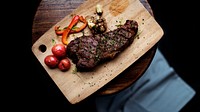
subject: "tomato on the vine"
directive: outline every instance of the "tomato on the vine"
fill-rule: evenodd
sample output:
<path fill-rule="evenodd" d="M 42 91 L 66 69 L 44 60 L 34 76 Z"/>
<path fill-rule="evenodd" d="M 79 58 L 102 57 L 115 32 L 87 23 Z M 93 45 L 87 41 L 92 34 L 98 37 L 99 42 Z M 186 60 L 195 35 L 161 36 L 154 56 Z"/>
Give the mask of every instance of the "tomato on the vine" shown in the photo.
<path fill-rule="evenodd" d="M 71 64 L 69 59 L 68 58 L 65 58 L 61 59 L 58 65 L 58 68 L 62 71 L 66 71 L 70 69 Z"/>
<path fill-rule="evenodd" d="M 59 62 L 58 58 L 56 56 L 52 55 L 47 55 L 44 60 L 45 64 L 49 67 L 52 68 L 56 68 L 58 66 Z"/>
<path fill-rule="evenodd" d="M 71 64 L 70 60 L 66 57 L 66 46 L 64 44 L 58 43 L 60 44 L 56 44 L 51 48 L 52 54 L 46 56 L 44 60 L 45 64 L 50 68 L 56 68 L 56 67 L 62 71 L 66 71 L 70 69 L 71 65 Z"/>
<path fill-rule="evenodd" d="M 51 49 L 51 50 L 53 54 L 54 55 L 58 58 L 64 58 L 66 55 L 66 46 L 64 44 L 58 43 L 60 44 L 55 44 Z"/>

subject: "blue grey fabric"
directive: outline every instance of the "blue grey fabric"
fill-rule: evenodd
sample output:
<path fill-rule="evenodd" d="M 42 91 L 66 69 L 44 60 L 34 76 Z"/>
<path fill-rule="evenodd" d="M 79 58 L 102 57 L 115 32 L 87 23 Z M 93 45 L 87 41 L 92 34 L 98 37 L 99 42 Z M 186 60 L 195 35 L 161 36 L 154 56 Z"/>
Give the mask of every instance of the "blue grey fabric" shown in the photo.
<path fill-rule="evenodd" d="M 196 93 L 193 88 L 191 88 L 184 80 L 183 81 L 171 66 L 170 66 L 158 48 L 156 52 L 156 53 L 149 67 L 143 75 L 143 76 L 138 79 L 135 83 L 128 88 L 116 94 L 107 95 L 103 96 L 100 96 L 96 98 L 96 105 L 98 112 L 176 112 L 180 111 L 180 109 L 184 107 L 184 105 L 188 103 Z"/>

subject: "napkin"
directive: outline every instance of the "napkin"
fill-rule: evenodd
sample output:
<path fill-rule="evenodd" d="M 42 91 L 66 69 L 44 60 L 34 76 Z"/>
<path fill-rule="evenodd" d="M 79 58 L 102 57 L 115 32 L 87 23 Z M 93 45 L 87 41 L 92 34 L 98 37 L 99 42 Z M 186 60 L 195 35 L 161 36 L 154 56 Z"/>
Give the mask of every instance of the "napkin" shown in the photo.
<path fill-rule="evenodd" d="M 129 87 L 122 91 L 116 94 L 107 95 L 99 96 L 96 99 L 96 107 L 98 112 L 177 112 L 181 110 L 184 106 L 184 105 L 188 103 L 196 93 L 194 89 L 189 86 L 176 72 L 173 67 L 171 67 L 159 49 L 157 49 L 154 57 L 149 67 L 141 77 L 133 84 Z"/>

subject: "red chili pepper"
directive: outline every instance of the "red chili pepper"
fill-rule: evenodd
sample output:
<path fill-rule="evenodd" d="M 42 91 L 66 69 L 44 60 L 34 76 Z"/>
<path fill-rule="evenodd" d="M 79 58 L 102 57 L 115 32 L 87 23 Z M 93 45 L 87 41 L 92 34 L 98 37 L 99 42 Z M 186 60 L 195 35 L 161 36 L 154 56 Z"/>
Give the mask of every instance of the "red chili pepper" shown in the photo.
<path fill-rule="evenodd" d="M 62 29 L 58 29 L 61 27 L 59 26 L 55 26 L 54 29 L 56 34 L 58 35 L 62 35 L 64 31 L 66 28 Z"/>
<path fill-rule="evenodd" d="M 87 21 L 82 17 L 84 16 L 80 16 L 79 19 L 82 23 L 83 21 L 83 25 L 81 27 L 77 27 L 73 29 L 74 28 L 71 29 L 69 33 L 77 33 L 81 31 L 87 26 Z M 63 28 L 64 29 L 60 29 L 59 30 L 60 26 L 55 26 L 54 29 L 57 35 L 62 35 L 64 31 L 67 27 Z"/>
<path fill-rule="evenodd" d="M 62 35 L 62 43 L 64 44 L 68 44 L 67 38 L 70 32 L 74 25 L 76 25 L 78 22 L 80 17 L 77 15 L 75 16 L 74 16 L 68 27 L 65 29 Z"/>
<path fill-rule="evenodd" d="M 74 29 L 73 31 L 72 29 L 70 33 L 74 33 L 82 31 L 84 28 L 85 30 L 86 25 L 87 27 L 87 21 L 82 17 L 84 16 L 80 16 L 79 20 L 84 23 L 83 24 L 83 25 L 79 27 Z"/>

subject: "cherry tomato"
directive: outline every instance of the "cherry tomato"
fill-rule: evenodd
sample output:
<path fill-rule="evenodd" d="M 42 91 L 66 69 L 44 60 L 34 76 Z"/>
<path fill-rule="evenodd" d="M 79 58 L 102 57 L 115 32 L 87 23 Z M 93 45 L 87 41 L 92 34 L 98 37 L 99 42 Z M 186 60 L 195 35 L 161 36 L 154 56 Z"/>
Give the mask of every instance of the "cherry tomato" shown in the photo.
<path fill-rule="evenodd" d="M 58 43 L 60 44 L 55 44 L 52 48 L 51 50 L 53 54 L 54 55 L 58 58 L 60 59 L 66 56 L 66 46 L 64 44 Z"/>
<path fill-rule="evenodd" d="M 70 69 L 71 64 L 69 59 L 68 58 L 65 58 L 61 59 L 58 65 L 58 68 L 62 71 L 66 71 Z"/>
<path fill-rule="evenodd" d="M 47 55 L 44 60 L 44 62 L 48 67 L 52 68 L 56 68 L 58 66 L 59 62 L 58 58 L 56 56 L 52 55 Z"/>

